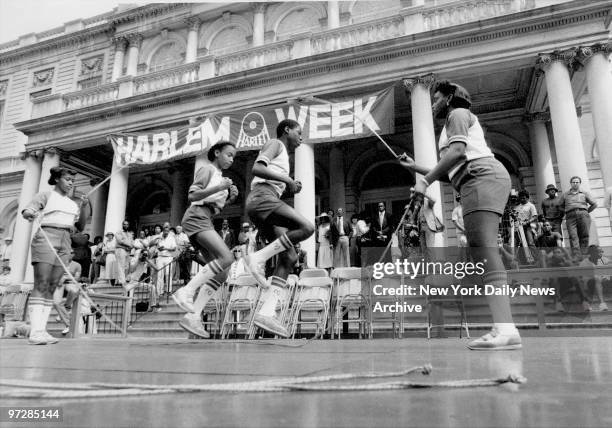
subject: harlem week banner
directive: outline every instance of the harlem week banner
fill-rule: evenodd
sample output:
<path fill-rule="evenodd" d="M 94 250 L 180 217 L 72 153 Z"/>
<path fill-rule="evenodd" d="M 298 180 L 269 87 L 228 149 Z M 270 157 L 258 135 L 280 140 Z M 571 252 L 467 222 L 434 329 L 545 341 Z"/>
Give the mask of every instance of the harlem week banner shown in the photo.
<path fill-rule="evenodd" d="M 394 130 L 394 91 L 392 86 L 378 92 L 339 99 L 322 100 L 313 97 L 276 105 L 260 107 L 228 113 L 216 113 L 203 116 L 203 120 L 195 125 L 160 130 L 144 133 L 117 133 L 109 135 L 115 154 L 115 160 L 120 167 L 135 164 L 150 164 L 167 161 L 175 158 L 195 156 L 221 140 L 228 140 L 235 143 L 238 150 L 259 150 L 270 138 L 276 138 L 276 128 L 279 122 L 287 118 L 295 120 L 302 126 L 302 137 L 305 142 L 316 143 L 361 138 L 374 135 L 373 130 L 380 134 L 391 134 Z"/>

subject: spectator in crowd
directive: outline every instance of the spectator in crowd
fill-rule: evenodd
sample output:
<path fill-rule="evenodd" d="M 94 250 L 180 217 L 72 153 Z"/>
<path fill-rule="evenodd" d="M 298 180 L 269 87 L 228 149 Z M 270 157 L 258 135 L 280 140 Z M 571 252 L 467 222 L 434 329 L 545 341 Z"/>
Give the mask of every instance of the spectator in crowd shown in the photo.
<path fill-rule="evenodd" d="M 604 300 L 603 291 L 603 286 L 604 276 L 595 274 L 592 278 L 588 279 L 588 284 L 592 284 L 595 290 L 599 303 L 595 310 L 599 311 L 608 311 L 608 306 Z M 602 256 L 603 251 L 596 245 L 591 245 L 588 249 L 588 255 L 580 262 L 579 266 L 594 267 L 598 265 L 605 264 Z"/>
<path fill-rule="evenodd" d="M 515 233 L 512 233 L 514 224 L 515 226 L 517 213 L 516 213 L 515 209 L 518 204 L 518 194 L 516 190 L 512 189 L 502 215 L 501 223 L 502 227 L 501 229 L 504 242 L 516 247 L 515 237 Z"/>
<path fill-rule="evenodd" d="M 405 206 L 405 210 L 408 210 L 403 223 L 399 230 L 399 239 L 402 250 L 402 254 L 404 258 L 408 258 L 412 255 L 416 253 L 415 249 L 420 249 L 419 230 L 418 221 L 420 210 L 419 206 L 415 204 L 414 193 L 414 187 L 411 187 L 409 191 L 409 203 Z"/>
<path fill-rule="evenodd" d="M 308 269 L 307 254 L 305 250 L 301 249 L 300 243 L 296 243 L 295 248 L 297 255 L 297 259 L 295 264 L 293 273 L 299 276 L 303 269 Z"/>
<path fill-rule="evenodd" d="M 235 244 L 234 232 L 233 230 L 229 228 L 229 223 L 227 219 L 223 219 L 221 229 L 219 233 L 228 248 L 233 248 Z"/>
<path fill-rule="evenodd" d="M 612 186 L 611 186 L 607 188 L 606 188 L 604 196 L 604 206 L 608 211 L 610 223 L 610 227 L 612 228 Z"/>
<path fill-rule="evenodd" d="M 82 274 L 84 278 L 89 278 L 89 274 L 90 270 L 92 254 L 91 253 L 91 248 L 90 235 L 82 232 L 76 232 L 71 237 L 72 245 L 72 249 L 74 253 L 73 261 L 80 264 L 82 270 Z"/>
<path fill-rule="evenodd" d="M 317 267 L 320 268 L 330 270 L 333 266 L 333 253 L 331 241 L 331 229 L 330 218 L 328 214 L 324 213 L 319 216 L 320 223 L 318 227 L 317 236 L 319 245 L 317 259 Z"/>
<path fill-rule="evenodd" d="M 549 221 L 552 227 L 552 231 L 559 233 L 561 233 L 561 226 L 564 214 L 562 204 L 562 197 L 557 195 L 558 190 L 553 183 L 546 186 L 545 192 L 548 197 L 543 200 L 541 206 L 545 220 Z"/>
<path fill-rule="evenodd" d="M 95 236 L 93 244 L 90 248 L 91 258 L 91 266 L 89 274 L 89 279 L 91 284 L 93 284 L 97 281 L 100 276 L 101 266 L 105 263 L 105 258 L 103 252 L 103 242 L 104 240 L 102 236 Z"/>
<path fill-rule="evenodd" d="M 179 225 L 180 226 L 176 226 L 176 233 L 175 238 L 177 247 L 178 257 L 178 262 L 179 278 L 185 285 L 191 278 L 191 272 L 190 274 L 192 260 L 190 248 L 191 246 L 188 236 L 183 232 L 183 228 Z"/>
<path fill-rule="evenodd" d="M 456 228 L 457 246 L 462 248 L 467 247 L 467 239 L 465 235 L 465 229 L 463 221 L 463 211 L 461 203 L 461 198 L 460 194 L 457 194 L 455 199 L 457 204 L 452 213 L 451 218 Z"/>
<path fill-rule="evenodd" d="M 237 246 L 232 249 L 234 260 L 230 266 L 228 274 L 227 281 L 230 285 L 231 284 L 235 283 L 238 277 L 244 275 L 248 274 L 243 259 L 245 254 L 244 253 L 246 249 L 244 244 L 240 246 Z"/>
<path fill-rule="evenodd" d="M 8 266 L 2 266 L 2 271 L 0 275 L 0 294 L 4 293 L 6 288 L 12 284 L 11 273 L 11 268 Z"/>
<path fill-rule="evenodd" d="M 104 264 L 103 264 L 101 269 L 100 278 L 107 280 L 114 286 L 118 275 L 118 270 L 116 258 L 115 253 L 116 247 L 116 243 L 114 237 L 114 233 L 110 232 L 107 232 L 103 247 Z"/>
<path fill-rule="evenodd" d="M 240 232 L 237 239 L 238 241 L 238 245 L 245 245 L 247 244 L 249 239 L 250 223 L 249 222 L 245 222 L 243 223 L 242 223 Z"/>
<path fill-rule="evenodd" d="M 418 219 L 419 237 L 419 242 L 422 255 L 426 256 L 428 253 L 427 249 L 434 247 L 435 234 L 444 231 L 444 226 L 440 219 L 434 214 L 433 209 L 436 201 L 432 198 L 428 196 L 425 199 L 419 211 Z"/>
<path fill-rule="evenodd" d="M 8 236 L 4 238 L 4 242 L 2 246 L 0 248 L 0 254 L 2 265 L 3 266 L 9 266 L 10 261 L 12 252 L 12 241 L 13 241 L 12 237 Z"/>
<path fill-rule="evenodd" d="M 546 220 L 543 224 L 543 233 L 538 237 L 537 242 L 537 247 L 543 249 L 547 249 L 557 247 L 561 247 L 563 238 L 559 232 L 554 231 L 551 221 Z"/>
<path fill-rule="evenodd" d="M 519 223 L 518 227 L 522 227 L 524 232 L 528 247 L 532 249 L 535 248 L 535 231 L 538 214 L 535 205 L 529 201 L 529 192 L 523 188 L 519 193 L 519 203 L 515 208 L 517 215 L 517 219 Z"/>
<path fill-rule="evenodd" d="M 159 303 L 159 298 L 164 291 L 164 286 L 172 281 L 173 261 L 173 254 L 177 247 L 175 238 L 170 233 L 170 223 L 164 223 L 161 235 L 157 239 L 156 243 L 157 251 L 157 256 L 155 264 L 157 271 L 157 276 L 155 285 L 152 289 L 152 307 L 157 309 L 157 311 L 161 311 L 161 306 Z M 169 291 L 171 290 L 171 283 L 169 289 Z"/>
<path fill-rule="evenodd" d="M 361 236 L 361 233 L 358 227 L 359 215 L 354 213 L 351 217 L 351 221 L 350 228 L 351 228 L 349 242 L 349 248 L 350 266 L 355 267 L 360 265 L 358 260 L 359 254 L 359 240 Z"/>
<path fill-rule="evenodd" d="M 374 240 L 372 244 L 375 246 L 386 246 L 391 237 L 392 228 L 390 215 L 386 211 L 385 202 L 378 202 L 378 211 L 376 217 L 372 222 L 373 230 L 373 236 Z"/>
<path fill-rule="evenodd" d="M 589 244 L 589 234 L 591 223 L 590 213 L 597 207 L 597 203 L 589 193 L 580 189 L 581 181 L 581 177 L 575 176 L 570 179 L 571 187 L 569 191 L 565 192 L 562 197 L 562 201 L 561 205 L 563 208 L 566 220 L 566 225 L 570 239 L 570 244 L 572 248 L 580 248 L 586 250 Z"/>
<path fill-rule="evenodd" d="M 66 335 L 69 331 L 70 323 L 70 317 L 68 311 L 72 306 L 78 295 L 80 288 L 80 284 L 82 272 L 82 266 L 72 259 L 75 255 L 75 251 L 73 249 L 70 254 L 70 261 L 67 267 L 70 275 L 64 273 L 60 281 L 53 294 L 53 305 L 58 315 L 59 321 L 63 323 L 65 327 L 62 331 L 62 335 Z M 67 299 L 64 301 L 64 296 Z"/>
<path fill-rule="evenodd" d="M 350 266 L 349 243 L 349 237 L 351 230 L 350 224 L 346 219 L 343 208 L 337 208 L 337 214 L 333 220 L 330 227 L 331 233 L 331 242 L 333 249 L 333 268 L 342 267 L 346 267 Z"/>
<path fill-rule="evenodd" d="M 572 288 L 577 292 L 582 308 L 585 312 L 591 311 L 591 308 L 584 285 L 574 277 L 562 277 L 551 279 L 551 284 L 556 288 L 555 299 L 555 304 L 556 310 L 561 312 L 565 310 L 562 304 L 562 293 L 566 293 L 568 289 Z M 573 260 L 567 253 L 564 248 L 558 247 L 554 247 L 552 253 L 547 262 L 547 267 L 571 267 L 577 265 L 576 260 Z M 579 249 L 577 254 L 580 254 Z"/>
<path fill-rule="evenodd" d="M 120 285 L 125 288 L 127 283 L 126 279 L 129 268 L 130 262 L 129 256 L 134 246 L 133 239 L 129 229 L 129 222 L 125 219 L 122 223 L 122 229 L 115 234 L 115 240 L 116 246 L 115 251 L 115 255 L 117 262 L 117 279 Z"/>

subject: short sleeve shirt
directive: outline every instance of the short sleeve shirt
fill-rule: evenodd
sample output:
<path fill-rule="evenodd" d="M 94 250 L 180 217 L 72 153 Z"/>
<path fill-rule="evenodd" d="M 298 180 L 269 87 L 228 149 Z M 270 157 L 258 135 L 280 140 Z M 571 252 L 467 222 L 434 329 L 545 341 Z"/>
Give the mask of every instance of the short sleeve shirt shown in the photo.
<path fill-rule="evenodd" d="M 576 192 L 570 191 L 564 192 L 563 199 L 564 211 L 567 212 L 576 209 L 588 209 L 590 205 L 594 203 L 592 196 L 587 192 L 580 190 Z"/>

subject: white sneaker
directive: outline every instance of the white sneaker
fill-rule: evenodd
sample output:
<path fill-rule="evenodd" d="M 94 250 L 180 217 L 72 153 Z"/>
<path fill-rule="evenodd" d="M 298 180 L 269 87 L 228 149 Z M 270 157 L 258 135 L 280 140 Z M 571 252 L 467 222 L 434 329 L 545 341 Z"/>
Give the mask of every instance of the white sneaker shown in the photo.
<path fill-rule="evenodd" d="M 177 305 L 183 310 L 190 313 L 194 313 L 195 310 L 193 306 L 193 301 L 194 303 L 193 297 L 195 296 L 189 294 L 189 291 L 184 287 L 182 287 L 173 294 L 172 298 Z"/>
<path fill-rule="evenodd" d="M 273 317 L 269 316 L 265 316 L 260 314 L 256 314 L 254 318 L 254 324 L 259 327 L 275 335 L 280 336 L 284 338 L 288 338 L 289 334 L 286 328 L 281 324 L 279 320 Z"/>
<path fill-rule="evenodd" d="M 210 339 L 210 334 L 205 330 L 203 325 L 196 319 L 187 315 L 186 314 L 180 322 L 179 321 L 179 326 L 188 332 L 199 337 L 206 339 Z"/>
<path fill-rule="evenodd" d="M 605 302 L 601 302 L 598 306 L 598 311 L 607 311 L 609 310 L 608 306 Z"/>
<path fill-rule="evenodd" d="M 62 331 L 61 334 L 64 335 L 64 336 L 68 334 L 70 330 L 69 327 L 65 327 Z"/>
<path fill-rule="evenodd" d="M 260 263 L 259 263 L 250 255 L 244 256 L 244 265 L 246 269 L 255 279 L 259 285 L 263 289 L 267 289 L 269 286 L 265 277 L 265 274 L 262 274 L 262 272 L 265 272 L 265 268 L 261 269 Z"/>
<path fill-rule="evenodd" d="M 493 351 L 500 350 L 513 350 L 522 348 L 521 338 L 518 333 L 508 335 L 500 333 L 497 328 L 494 327 L 490 332 L 479 338 L 468 343 L 467 347 L 472 350 L 489 350 Z"/>
<path fill-rule="evenodd" d="M 51 335 L 46 331 L 42 332 L 45 336 L 48 344 L 55 344 L 59 342 L 59 340 L 53 336 Z"/>
<path fill-rule="evenodd" d="M 32 331 L 29 336 L 28 341 L 29 344 L 36 345 L 46 345 L 47 343 L 47 338 L 44 331 Z"/>

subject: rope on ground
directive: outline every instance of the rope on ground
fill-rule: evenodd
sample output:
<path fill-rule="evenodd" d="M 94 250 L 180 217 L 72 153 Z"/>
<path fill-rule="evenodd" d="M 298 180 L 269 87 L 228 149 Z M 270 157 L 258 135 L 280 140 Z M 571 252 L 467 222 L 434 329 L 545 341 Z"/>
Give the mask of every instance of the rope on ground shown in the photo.
<path fill-rule="evenodd" d="M 90 383 L 53 383 L 17 380 L 0 380 L 0 386 L 18 388 L 12 390 L 0 391 L 0 398 L 79 398 L 131 396 L 180 393 L 215 392 L 254 392 L 329 391 L 372 391 L 393 390 L 415 388 L 462 388 L 496 386 L 508 383 L 519 384 L 525 383 L 526 379 L 519 375 L 510 375 L 504 378 L 446 381 L 429 383 L 406 381 L 357 384 L 353 385 L 312 385 L 310 384 L 357 379 L 367 379 L 397 377 L 404 376 L 418 372 L 424 375 L 431 373 L 432 367 L 429 364 L 395 372 L 363 373 L 351 373 L 301 378 L 296 377 L 249 382 L 230 383 L 203 385 L 156 385 L 134 384 Z"/>

